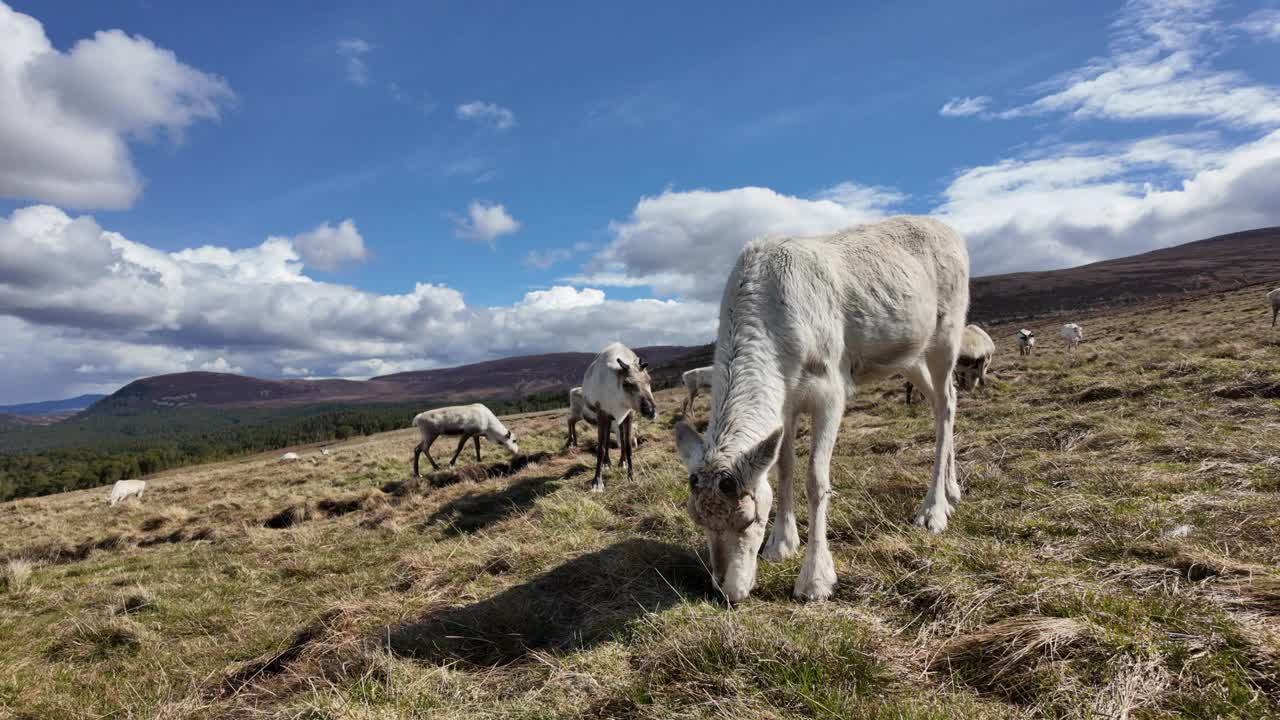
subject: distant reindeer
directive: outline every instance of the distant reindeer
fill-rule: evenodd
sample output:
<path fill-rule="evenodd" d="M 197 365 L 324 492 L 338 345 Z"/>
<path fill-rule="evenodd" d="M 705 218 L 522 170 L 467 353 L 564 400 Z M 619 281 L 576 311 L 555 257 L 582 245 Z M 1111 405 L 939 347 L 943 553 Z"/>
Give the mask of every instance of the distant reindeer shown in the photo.
<path fill-rule="evenodd" d="M 819 600 L 830 597 L 837 580 L 827 540 L 827 509 L 831 494 L 830 465 L 849 386 L 901 371 L 930 401 L 934 410 L 936 442 L 932 482 L 913 522 L 940 533 L 961 494 L 955 471 L 953 436 L 956 396 L 951 377 L 960 348 L 969 298 L 969 262 L 963 239 L 945 224 L 928 218 L 902 217 L 854 227 L 826 237 L 755 240 L 742 251 L 727 281 L 720 307 L 711 413 L 705 436 L 682 421 L 676 427 L 677 446 L 689 473 L 689 513 L 706 533 L 713 579 L 730 603 L 744 599 L 755 586 L 757 563 L 773 498 L 767 472 L 777 461 L 779 506 L 763 558 L 780 561 L 800 548 L 792 494 L 796 430 L 801 412 L 812 416 L 812 448 L 809 458 L 809 538 L 804 563 L 793 590 L 797 598 Z"/>
<path fill-rule="evenodd" d="M 135 480 L 120 480 L 114 483 L 108 499 L 109 506 L 113 506 L 131 496 L 136 496 L 140 501 L 144 493 L 146 486 L 146 482 L 142 480 L 133 479 Z"/>
<path fill-rule="evenodd" d="M 714 366 L 707 366 L 689 370 L 682 374 L 682 382 L 687 391 L 687 396 L 682 407 L 682 415 L 688 413 L 701 388 L 711 389 Z"/>
<path fill-rule="evenodd" d="M 1083 332 L 1081 327 L 1075 323 L 1065 323 L 1061 329 L 1061 335 L 1068 351 L 1074 351 L 1083 339 Z"/>
<path fill-rule="evenodd" d="M 1034 332 L 1025 328 L 1020 329 L 1016 338 L 1020 356 L 1029 356 L 1033 353 L 1036 343 L 1036 337 Z"/>
<path fill-rule="evenodd" d="M 1268 292 L 1266 296 L 1273 312 L 1272 327 L 1275 327 L 1277 323 L 1277 315 L 1280 315 L 1280 288 L 1276 288 Z"/>

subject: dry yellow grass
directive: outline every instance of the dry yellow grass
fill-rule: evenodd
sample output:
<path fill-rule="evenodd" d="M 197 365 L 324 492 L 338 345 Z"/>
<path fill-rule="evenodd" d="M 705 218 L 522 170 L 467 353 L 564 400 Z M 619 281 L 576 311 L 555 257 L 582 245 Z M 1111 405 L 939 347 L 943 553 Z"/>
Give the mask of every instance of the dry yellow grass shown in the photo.
<path fill-rule="evenodd" d="M 659 421 L 641 424 L 635 483 L 617 473 L 603 497 L 584 492 L 592 461 L 588 448 L 565 452 L 562 413 L 536 413 L 509 420 L 528 455 L 513 462 L 489 443 L 481 466 L 460 457 L 460 470 L 409 480 L 413 430 L 359 439 L 282 464 L 277 453 L 149 477 L 146 499 L 108 509 L 107 488 L 0 504 L 0 717 L 264 718 L 953 717 L 1280 717 L 1280 446 L 1280 334 L 1273 333 L 1258 289 L 1077 317 L 1089 340 L 1071 357 L 1060 350 L 1055 321 L 1030 323 L 1046 341 L 1037 356 L 1017 358 L 1012 325 L 990 328 L 1000 348 L 989 390 L 961 400 L 956 448 L 966 495 L 946 535 L 926 536 L 907 522 L 924 491 L 932 454 L 932 426 L 927 408 L 903 406 L 896 382 L 862 388 L 848 411 L 833 467 L 832 546 L 842 584 L 831 602 L 802 606 L 788 597 L 800 560 L 764 565 L 753 599 L 728 611 L 708 587 L 697 530 L 684 513 L 685 477 L 669 437 L 681 396 L 663 392 Z M 705 418 L 705 397 L 692 413 Z"/>

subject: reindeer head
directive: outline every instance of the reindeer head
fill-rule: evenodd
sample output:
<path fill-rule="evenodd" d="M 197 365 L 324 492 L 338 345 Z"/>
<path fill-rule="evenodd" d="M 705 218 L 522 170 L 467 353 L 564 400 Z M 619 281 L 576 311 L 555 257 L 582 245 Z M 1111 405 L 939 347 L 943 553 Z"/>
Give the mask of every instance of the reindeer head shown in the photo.
<path fill-rule="evenodd" d="M 768 471 L 775 461 L 782 436 L 782 428 L 777 429 L 749 450 L 731 457 L 709 448 L 693 428 L 682 422 L 676 426 L 676 440 L 683 462 L 690 473 L 688 510 L 694 521 L 704 529 L 708 542 L 713 580 L 729 602 L 739 602 L 747 597 L 755 585 L 758 552 L 764 540 L 767 520 L 772 504 L 772 491 L 768 481 Z"/>
<path fill-rule="evenodd" d="M 975 389 L 983 374 L 983 360 L 959 357 L 954 368 L 957 384 L 961 389 L 967 391 Z"/>
<path fill-rule="evenodd" d="M 656 404 L 652 394 L 650 377 L 647 371 L 648 364 L 638 358 L 636 364 L 628 364 L 621 358 L 617 358 L 617 366 L 618 378 L 628 406 L 634 411 L 650 419 L 654 419 L 657 415 Z"/>
<path fill-rule="evenodd" d="M 519 450 L 513 431 L 508 429 L 500 444 L 501 444 L 513 455 L 518 454 Z"/>

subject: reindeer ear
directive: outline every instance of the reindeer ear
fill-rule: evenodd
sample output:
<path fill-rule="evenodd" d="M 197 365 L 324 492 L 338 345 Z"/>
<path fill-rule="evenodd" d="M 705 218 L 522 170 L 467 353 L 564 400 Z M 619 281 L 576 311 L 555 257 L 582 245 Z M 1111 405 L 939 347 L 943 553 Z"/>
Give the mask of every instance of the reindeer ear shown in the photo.
<path fill-rule="evenodd" d="M 682 460 L 687 469 L 693 470 L 701 461 L 704 449 L 702 438 L 695 429 L 681 420 L 676 426 L 675 433 L 678 450 Z"/>
<path fill-rule="evenodd" d="M 622 371 L 625 372 L 629 371 L 630 369 L 629 365 L 621 358 L 617 358 L 617 363 Z"/>
<path fill-rule="evenodd" d="M 753 475 L 765 472 L 772 466 L 776 459 L 782 436 L 783 428 L 779 427 L 742 456 L 740 460 Z"/>

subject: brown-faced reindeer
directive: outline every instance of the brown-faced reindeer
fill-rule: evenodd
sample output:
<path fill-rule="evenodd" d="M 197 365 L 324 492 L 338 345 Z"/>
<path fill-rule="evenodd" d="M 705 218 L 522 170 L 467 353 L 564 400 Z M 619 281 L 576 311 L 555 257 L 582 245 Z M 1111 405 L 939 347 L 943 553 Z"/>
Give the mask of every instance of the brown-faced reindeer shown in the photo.
<path fill-rule="evenodd" d="M 585 405 L 595 413 L 597 429 L 597 462 L 591 486 L 593 492 L 603 492 L 602 467 L 608 463 L 608 447 L 612 425 L 617 421 L 619 428 L 620 463 L 626 463 L 629 480 L 633 479 L 632 443 L 634 414 L 638 412 L 651 420 L 657 417 L 656 405 L 651 390 L 647 364 L 623 344 L 615 342 L 603 349 L 592 362 L 584 375 L 582 390 Z"/>
<path fill-rule="evenodd" d="M 575 387 L 569 390 L 569 411 L 567 416 L 568 432 L 566 447 L 576 447 L 578 442 L 577 426 L 578 422 L 585 422 L 593 426 L 596 426 L 596 415 L 586 404 L 581 387 Z M 621 443 L 621 436 L 620 429 L 616 421 L 610 431 L 619 433 L 619 443 Z M 637 439 L 633 432 L 631 445 L 633 449 L 637 446 Z M 610 462 L 606 453 L 606 466 Z"/>

